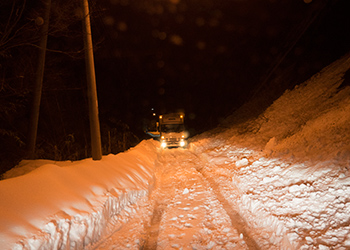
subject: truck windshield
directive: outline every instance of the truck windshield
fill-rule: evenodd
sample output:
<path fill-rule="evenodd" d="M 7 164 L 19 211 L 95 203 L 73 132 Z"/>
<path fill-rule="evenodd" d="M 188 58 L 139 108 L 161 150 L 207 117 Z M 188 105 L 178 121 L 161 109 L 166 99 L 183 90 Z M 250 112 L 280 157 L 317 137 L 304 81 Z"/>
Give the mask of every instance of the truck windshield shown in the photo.
<path fill-rule="evenodd" d="M 168 133 L 170 132 L 174 132 L 178 133 L 184 131 L 184 125 L 182 124 L 165 124 L 161 126 L 161 131 L 164 132 Z"/>

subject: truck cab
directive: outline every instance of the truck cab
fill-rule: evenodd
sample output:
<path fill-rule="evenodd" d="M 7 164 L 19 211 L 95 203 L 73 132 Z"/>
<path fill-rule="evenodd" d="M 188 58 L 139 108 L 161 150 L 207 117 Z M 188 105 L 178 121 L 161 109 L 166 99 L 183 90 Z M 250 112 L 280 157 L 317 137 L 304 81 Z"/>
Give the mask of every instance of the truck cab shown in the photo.
<path fill-rule="evenodd" d="M 186 138 L 187 139 L 184 123 L 184 114 L 182 113 L 172 113 L 168 114 L 164 114 L 159 116 L 159 127 L 161 147 L 163 148 L 180 147 L 185 147 L 187 144 Z"/>

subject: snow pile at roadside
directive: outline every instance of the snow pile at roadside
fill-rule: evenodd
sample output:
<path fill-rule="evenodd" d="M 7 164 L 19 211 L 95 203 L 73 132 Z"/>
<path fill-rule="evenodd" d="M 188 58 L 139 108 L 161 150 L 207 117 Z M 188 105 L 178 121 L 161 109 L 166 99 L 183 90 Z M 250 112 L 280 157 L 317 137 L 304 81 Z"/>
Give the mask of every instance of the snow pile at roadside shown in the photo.
<path fill-rule="evenodd" d="M 345 73 L 350 69 L 350 56 L 345 56 L 320 72 L 303 84 L 290 91 L 287 91 L 256 119 L 232 128 L 223 133 L 212 136 L 202 135 L 192 142 L 194 150 L 206 163 L 206 172 L 216 176 L 216 181 L 226 195 L 228 201 L 239 208 L 241 216 L 245 218 L 255 235 L 259 235 L 260 245 L 264 246 L 264 239 L 275 245 L 277 249 L 286 249 L 290 247 L 296 249 L 350 249 L 350 134 L 350 86 L 341 86 Z M 231 183 L 226 180 L 231 179 Z"/>
<path fill-rule="evenodd" d="M 85 246 L 98 240 L 104 232 L 106 226 L 110 220 L 129 205 L 135 203 L 148 193 L 148 189 L 153 183 L 154 162 L 157 156 L 157 142 L 153 140 L 142 141 L 138 146 L 124 153 L 113 155 L 104 156 L 101 161 L 94 161 L 90 159 L 74 162 L 57 162 L 45 160 L 25 161 L 5 175 L 7 179 L 0 181 L 0 243 L 1 249 L 81 249 Z"/>

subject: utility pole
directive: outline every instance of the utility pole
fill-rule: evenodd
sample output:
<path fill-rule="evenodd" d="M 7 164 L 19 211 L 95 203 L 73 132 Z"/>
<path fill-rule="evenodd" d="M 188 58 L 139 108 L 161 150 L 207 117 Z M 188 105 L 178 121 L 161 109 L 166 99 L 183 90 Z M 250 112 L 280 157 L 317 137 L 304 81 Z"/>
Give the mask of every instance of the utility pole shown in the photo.
<path fill-rule="evenodd" d="M 39 46 L 38 60 L 38 64 L 36 74 L 36 79 L 34 87 L 32 108 L 31 113 L 29 124 L 28 138 L 27 145 L 28 156 L 31 160 L 35 158 L 35 152 L 37 135 L 40 107 L 42 91 L 43 79 L 44 75 L 45 61 L 46 54 L 47 42 L 49 23 L 51 4 L 51 0 L 43 0 L 44 8 L 44 18 L 38 17 L 37 20 L 40 20 L 36 23 L 43 25 L 40 30 L 41 36 Z"/>
<path fill-rule="evenodd" d="M 101 142 L 100 127 L 98 113 L 98 103 L 97 96 L 96 81 L 94 63 L 93 48 L 91 30 L 89 9 L 88 0 L 81 0 L 83 12 L 83 32 L 84 36 L 85 56 L 86 72 L 87 76 L 88 92 L 89 114 L 90 124 L 91 144 L 92 156 L 93 160 L 102 160 L 102 151 Z"/>

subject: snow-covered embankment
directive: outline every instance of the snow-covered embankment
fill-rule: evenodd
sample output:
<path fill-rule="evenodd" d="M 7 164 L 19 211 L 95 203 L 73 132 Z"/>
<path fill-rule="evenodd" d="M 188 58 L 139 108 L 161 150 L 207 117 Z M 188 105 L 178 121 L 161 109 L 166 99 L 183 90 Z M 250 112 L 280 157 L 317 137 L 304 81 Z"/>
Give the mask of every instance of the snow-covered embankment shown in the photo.
<path fill-rule="evenodd" d="M 258 117 L 243 124 L 232 126 L 224 133 L 202 135 L 192 144 L 196 146 L 196 151 L 206 163 L 205 170 L 209 176 L 218 176 L 215 180 L 232 206 L 236 206 L 255 234 L 260 235 L 257 239 L 265 238 L 278 247 L 280 243 L 288 249 L 288 243 L 295 249 L 350 249 L 350 171 L 350 89 L 349 85 L 350 55 L 346 55 L 292 90 L 288 90 Z M 231 182 L 224 181 L 232 179 Z"/>
<path fill-rule="evenodd" d="M 2 249 L 81 249 L 85 246 L 100 239 L 104 232 L 109 221 L 128 205 L 135 203 L 142 197 L 148 194 L 148 190 L 153 183 L 154 162 L 157 156 L 157 141 L 147 140 L 126 152 L 115 155 L 104 156 L 100 162 L 87 159 L 75 162 L 57 162 L 45 160 L 24 161 L 5 175 L 7 179 L 0 181 L 0 244 Z"/>

